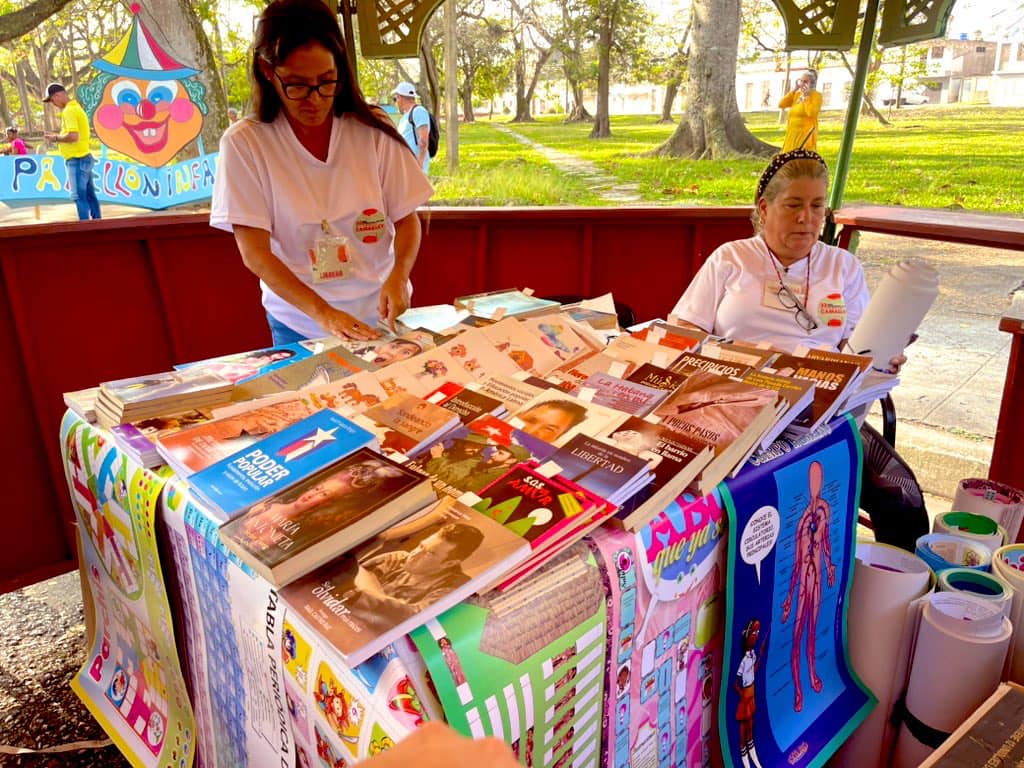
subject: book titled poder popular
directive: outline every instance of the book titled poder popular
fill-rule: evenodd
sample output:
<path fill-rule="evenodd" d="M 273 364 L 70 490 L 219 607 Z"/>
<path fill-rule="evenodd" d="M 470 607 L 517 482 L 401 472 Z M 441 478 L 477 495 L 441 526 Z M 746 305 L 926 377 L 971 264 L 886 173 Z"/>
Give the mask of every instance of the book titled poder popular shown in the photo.
<path fill-rule="evenodd" d="M 223 520 L 229 519 L 239 512 L 250 507 L 274 493 L 286 489 L 309 475 L 363 447 L 376 448 L 376 439 L 371 433 L 332 410 L 324 409 L 260 440 L 191 476 L 189 482 L 193 494 Z"/>

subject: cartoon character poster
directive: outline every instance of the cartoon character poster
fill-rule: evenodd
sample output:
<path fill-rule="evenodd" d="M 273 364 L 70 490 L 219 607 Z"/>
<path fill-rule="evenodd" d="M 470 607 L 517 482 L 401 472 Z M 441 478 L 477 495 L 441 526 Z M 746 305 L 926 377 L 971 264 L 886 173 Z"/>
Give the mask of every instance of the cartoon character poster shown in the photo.
<path fill-rule="evenodd" d="M 78 524 L 82 568 L 96 619 L 84 666 L 72 682 L 73 688 L 121 751 L 137 766 L 179 767 L 190 765 L 196 748 L 195 721 L 177 655 L 170 608 L 157 549 L 155 515 L 165 478 L 128 460 L 103 434 L 69 412 L 61 424 L 61 442 L 66 473 Z"/>
<path fill-rule="evenodd" d="M 752 768 L 777 765 L 821 766 L 869 712 L 875 700 L 860 682 L 849 663 L 846 642 L 846 610 L 853 565 L 854 536 L 861 462 L 860 444 L 854 423 L 848 419 L 836 422 L 829 434 L 746 471 L 721 487 L 729 513 L 728 586 L 724 680 L 719 699 L 719 721 L 725 765 Z"/>
<path fill-rule="evenodd" d="M 715 494 L 702 498 L 681 496 L 635 535 L 608 527 L 596 531 L 592 538 L 606 573 L 610 607 L 609 618 L 606 710 L 604 720 L 604 765 L 608 768 L 677 768 L 710 766 L 719 764 L 714 703 L 719 683 L 722 643 L 724 547 L 723 542 L 725 514 Z"/>
<path fill-rule="evenodd" d="M 73 95 L 87 114 L 94 134 L 105 148 L 94 169 L 97 196 L 100 201 L 157 209 L 210 198 L 217 164 L 217 154 L 204 154 L 201 142 L 197 158 L 173 162 L 187 146 L 199 138 L 208 107 L 205 101 L 206 89 L 198 77 L 201 71 L 187 65 L 166 50 L 142 19 L 143 8 L 138 3 L 131 5 L 132 24 L 120 42 L 90 65 L 98 72 L 93 79 L 79 86 Z M 68 202 L 68 180 L 63 160 L 58 154 L 0 157 L 0 199 L 14 204 Z"/>

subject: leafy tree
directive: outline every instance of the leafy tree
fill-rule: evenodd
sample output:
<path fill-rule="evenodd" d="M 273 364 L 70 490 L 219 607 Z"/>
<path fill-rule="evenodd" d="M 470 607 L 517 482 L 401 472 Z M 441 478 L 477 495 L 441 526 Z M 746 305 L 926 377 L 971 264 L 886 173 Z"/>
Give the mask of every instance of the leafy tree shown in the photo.
<path fill-rule="evenodd" d="M 21 8 L 15 8 L 11 2 L 4 2 L 0 19 L 0 44 L 6 43 L 28 34 L 64 7 L 72 2 L 72 0 L 36 0 Z"/>
<path fill-rule="evenodd" d="M 684 113 L 673 135 L 654 152 L 659 155 L 718 159 L 744 153 L 768 155 L 776 149 L 759 140 L 748 131 L 737 106 L 735 88 L 736 65 L 740 28 L 740 0 L 694 0 L 691 45 L 686 80 L 686 104 Z"/>
<path fill-rule="evenodd" d="M 594 4 L 598 60 L 597 107 L 590 138 L 606 138 L 611 136 L 609 117 L 610 105 L 610 83 L 614 58 L 620 61 L 631 52 L 643 48 L 639 44 L 640 30 L 646 27 L 649 19 L 642 5 L 636 0 L 593 0 Z"/>
<path fill-rule="evenodd" d="M 501 91 L 499 87 L 509 81 L 512 60 L 510 51 L 505 47 L 509 32 L 502 22 L 490 18 L 474 17 L 468 8 L 457 21 L 458 33 L 458 60 L 460 72 L 460 93 L 465 122 L 472 122 L 474 118 L 474 94 L 488 100 Z"/>

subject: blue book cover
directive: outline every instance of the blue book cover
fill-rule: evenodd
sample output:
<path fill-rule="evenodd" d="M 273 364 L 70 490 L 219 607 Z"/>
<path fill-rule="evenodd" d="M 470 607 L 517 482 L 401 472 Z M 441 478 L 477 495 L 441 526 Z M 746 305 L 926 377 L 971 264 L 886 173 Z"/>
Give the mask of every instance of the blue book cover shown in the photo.
<path fill-rule="evenodd" d="M 377 448 L 374 435 L 332 410 L 324 409 L 256 442 L 190 477 L 189 482 L 195 495 L 227 519 L 237 512 L 250 507 L 273 493 L 283 490 L 362 447 Z"/>

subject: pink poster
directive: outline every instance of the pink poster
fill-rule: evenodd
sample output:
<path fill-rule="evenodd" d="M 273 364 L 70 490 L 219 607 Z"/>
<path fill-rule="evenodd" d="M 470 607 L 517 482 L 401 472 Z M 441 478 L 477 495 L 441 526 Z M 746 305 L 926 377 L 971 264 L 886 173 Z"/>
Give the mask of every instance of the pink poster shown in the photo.
<path fill-rule="evenodd" d="M 720 679 L 724 609 L 724 514 L 716 494 L 700 499 L 682 496 L 637 534 L 602 527 L 592 536 L 609 578 L 609 643 L 604 741 L 605 768 L 690 768 L 721 765 L 715 710 Z"/>

